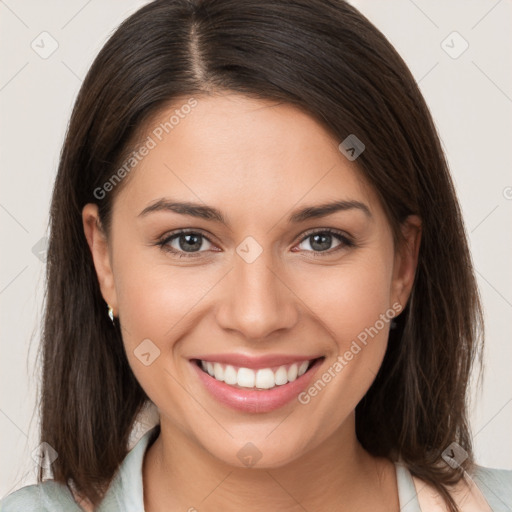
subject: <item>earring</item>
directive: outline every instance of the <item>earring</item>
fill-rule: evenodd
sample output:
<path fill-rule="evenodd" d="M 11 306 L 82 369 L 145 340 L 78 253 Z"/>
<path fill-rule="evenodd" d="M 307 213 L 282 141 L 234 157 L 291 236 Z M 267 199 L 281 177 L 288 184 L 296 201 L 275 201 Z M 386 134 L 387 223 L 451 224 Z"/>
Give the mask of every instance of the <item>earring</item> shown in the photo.
<path fill-rule="evenodd" d="M 115 325 L 114 318 L 113 308 L 109 305 L 108 306 L 108 315 L 113 324 L 114 325 Z"/>

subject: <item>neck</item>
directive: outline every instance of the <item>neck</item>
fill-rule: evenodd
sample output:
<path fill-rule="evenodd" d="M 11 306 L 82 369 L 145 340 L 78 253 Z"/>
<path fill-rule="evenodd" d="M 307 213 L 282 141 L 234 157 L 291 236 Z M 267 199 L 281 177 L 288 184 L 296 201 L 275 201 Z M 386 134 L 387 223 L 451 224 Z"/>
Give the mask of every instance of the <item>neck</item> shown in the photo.
<path fill-rule="evenodd" d="M 276 468 L 246 468 L 234 467 L 218 460 L 172 425 L 162 416 L 161 433 L 146 453 L 143 469 L 145 510 L 149 512 L 160 510 L 164 502 L 167 510 L 236 511 L 242 509 L 249 512 L 265 509 L 287 512 L 310 510 L 330 510 L 345 511 L 362 509 L 377 510 L 399 510 L 394 464 L 386 460 L 373 457 L 364 450 L 356 438 L 354 416 L 350 418 L 328 438 L 311 450 L 307 450 L 291 463 Z"/>

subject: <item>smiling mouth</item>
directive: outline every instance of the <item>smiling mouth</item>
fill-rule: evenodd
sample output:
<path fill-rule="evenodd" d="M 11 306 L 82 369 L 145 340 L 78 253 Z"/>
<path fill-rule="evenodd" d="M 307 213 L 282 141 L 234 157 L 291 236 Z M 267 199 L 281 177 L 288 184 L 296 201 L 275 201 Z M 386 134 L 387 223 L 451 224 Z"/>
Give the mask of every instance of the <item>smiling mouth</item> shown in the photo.
<path fill-rule="evenodd" d="M 195 364 L 205 373 L 216 380 L 238 389 L 267 390 L 282 386 L 294 381 L 306 373 L 314 366 L 316 362 L 325 358 L 319 357 L 314 359 L 273 367 L 254 369 L 225 364 L 218 362 L 200 360 L 198 359 L 194 360 Z"/>

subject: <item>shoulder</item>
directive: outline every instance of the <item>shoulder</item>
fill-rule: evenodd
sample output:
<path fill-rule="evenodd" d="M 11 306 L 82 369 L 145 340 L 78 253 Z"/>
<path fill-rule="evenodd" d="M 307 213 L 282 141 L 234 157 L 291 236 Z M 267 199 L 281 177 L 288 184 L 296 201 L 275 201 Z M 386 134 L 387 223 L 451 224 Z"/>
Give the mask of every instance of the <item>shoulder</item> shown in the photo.
<path fill-rule="evenodd" d="M 119 470 L 112 480 L 111 485 L 100 506 L 102 510 L 143 510 L 143 496 L 142 465 L 146 449 L 158 436 L 161 427 L 157 425 L 148 431 L 137 441 L 135 446 L 131 449 L 121 464 Z M 47 480 L 38 484 L 24 487 L 3 498 L 0 502 L 0 512 L 82 512 L 93 509 L 86 500 L 82 500 L 77 496 L 80 506 L 75 500 L 71 490 L 64 484 L 51 480 Z"/>
<path fill-rule="evenodd" d="M 473 470 L 470 474 L 473 480 L 494 510 L 501 510 L 512 511 L 512 470 L 496 469 L 479 466 L 475 466 Z"/>
<path fill-rule="evenodd" d="M 78 511 L 82 511 L 75 501 L 69 489 L 63 484 L 50 480 L 48 480 L 37 484 L 26 486 L 14 492 L 3 498 L 0 502 L 0 512 L 21 512 L 28 511 L 35 512 Z"/>
<path fill-rule="evenodd" d="M 447 487 L 448 491 L 461 512 L 512 512 L 512 471 L 487 468 L 480 466 L 473 466 L 458 483 Z M 433 486 L 416 477 L 412 477 L 416 490 L 419 507 L 423 511 L 447 511 L 444 500 Z"/>

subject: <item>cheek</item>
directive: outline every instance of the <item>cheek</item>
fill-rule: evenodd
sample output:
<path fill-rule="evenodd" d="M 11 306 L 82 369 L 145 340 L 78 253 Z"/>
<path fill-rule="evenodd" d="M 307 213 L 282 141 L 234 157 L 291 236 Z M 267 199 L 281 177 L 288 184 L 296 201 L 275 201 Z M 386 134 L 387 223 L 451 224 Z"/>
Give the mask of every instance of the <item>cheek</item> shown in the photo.
<path fill-rule="evenodd" d="M 319 320 L 330 336 L 332 350 L 327 359 L 323 368 L 301 398 L 301 402 L 310 410 L 311 416 L 324 419 L 316 426 L 330 432 L 336 429 L 364 396 L 374 379 L 381 365 L 387 346 L 390 323 L 395 314 L 390 303 L 391 294 L 392 262 L 386 254 L 380 253 L 356 260 L 351 264 L 334 272 L 330 269 L 328 278 L 316 280 L 316 285 L 308 288 L 306 303 L 313 304 Z"/>
<path fill-rule="evenodd" d="M 155 403 L 162 405 L 172 402 L 175 408 L 185 407 L 190 401 L 179 384 L 184 382 L 188 379 L 187 368 L 182 364 L 187 348 L 187 341 L 192 333 L 197 331 L 212 292 L 226 271 L 213 266 L 179 266 L 164 255 L 158 254 L 159 248 L 145 248 L 129 252 L 121 250 L 123 245 L 119 243 L 119 249 L 115 255 L 115 283 L 123 341 L 130 366 L 139 383 Z"/>
<path fill-rule="evenodd" d="M 329 268 L 322 274 L 316 275 L 314 286 L 302 287 L 305 302 L 312 305 L 312 308 L 335 339 L 339 351 L 344 352 L 353 340 L 366 329 L 372 327 L 390 307 L 392 270 L 392 259 L 386 254 L 370 253 L 365 257 L 356 259 L 336 268 Z"/>
<path fill-rule="evenodd" d="M 133 255 L 128 258 L 119 258 L 116 270 L 116 288 L 121 320 L 127 334 L 126 339 L 131 344 L 146 338 L 169 341 L 178 338 L 183 329 L 181 325 L 187 325 L 186 316 L 215 283 L 214 276 L 209 273 L 202 272 L 198 267 L 179 267 L 159 261 L 149 255 L 149 251 L 145 248 L 145 254 L 139 256 Z"/>
<path fill-rule="evenodd" d="M 148 263 L 147 259 L 142 257 L 131 257 L 123 261 L 118 261 L 116 283 L 123 341 L 130 366 L 136 378 L 146 393 L 161 411 L 174 410 L 173 419 L 185 429 L 187 416 L 194 404 L 183 388 L 182 383 L 187 381 L 180 364 L 181 352 L 186 346 L 181 343 L 194 329 L 194 325 L 197 321 L 194 308 L 200 308 L 201 300 L 215 283 L 214 276 L 198 271 L 198 267 L 179 268 L 163 263 Z"/>

